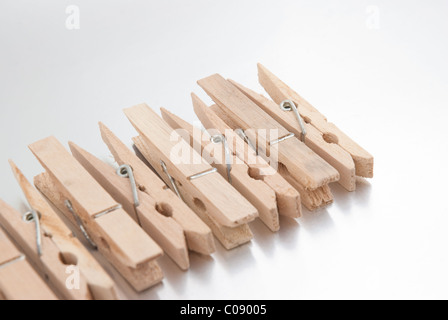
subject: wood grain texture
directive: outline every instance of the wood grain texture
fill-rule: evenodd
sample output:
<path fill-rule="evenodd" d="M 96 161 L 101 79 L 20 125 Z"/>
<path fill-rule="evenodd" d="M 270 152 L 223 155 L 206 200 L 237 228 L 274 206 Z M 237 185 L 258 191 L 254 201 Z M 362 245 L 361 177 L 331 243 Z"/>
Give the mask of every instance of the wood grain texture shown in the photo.
<path fill-rule="evenodd" d="M 324 136 L 320 131 L 310 124 L 305 123 L 306 135 L 305 144 L 336 169 L 338 170 L 340 177 L 338 183 L 348 191 L 354 191 L 356 188 L 356 182 L 355 165 L 351 155 L 338 145 L 324 140 Z M 288 130 L 293 133 L 300 138 L 302 133 L 294 112 L 286 112 L 282 110 L 277 103 L 251 90 L 232 80 L 229 81 L 264 111 Z"/>
<path fill-rule="evenodd" d="M 274 145 L 269 146 L 269 141 L 273 141 L 275 137 L 268 137 L 271 132 L 279 133 L 275 138 L 279 138 L 287 136 L 289 132 L 267 114 L 229 82 L 219 75 L 217 74 L 198 81 L 198 83 L 223 111 L 227 113 L 230 118 L 244 130 L 252 129 L 257 135 L 258 142 L 262 149 L 266 149 L 266 154 L 278 153 L 278 160 L 287 167 L 291 175 L 307 189 L 313 190 L 335 181 L 339 180 L 339 173 L 298 139 L 293 138 Z M 267 139 L 257 132 L 261 129 L 265 130 L 268 135 Z"/>
<path fill-rule="evenodd" d="M 252 240 L 253 235 L 248 225 L 244 224 L 231 228 L 221 225 L 210 215 L 206 206 L 200 200 L 185 190 L 184 185 L 178 185 L 179 190 L 185 202 L 202 220 L 212 231 L 215 236 L 225 249 L 229 250 L 235 248 Z M 159 164 L 160 160 L 156 156 L 153 150 L 148 147 L 142 137 L 135 137 L 133 140 L 137 148 L 140 152 L 149 162 L 168 185 L 170 184 L 166 175 L 163 171 Z"/>
<path fill-rule="evenodd" d="M 104 124 L 100 123 L 100 129 L 103 140 L 108 147 L 114 158 L 119 165 L 128 164 L 133 168 L 134 177 L 141 191 L 149 195 L 153 199 L 157 199 L 157 207 L 164 208 L 169 211 L 173 219 L 179 223 L 183 228 L 189 249 L 204 255 L 210 255 L 216 251 L 213 235 L 209 227 L 180 199 L 169 189 L 163 181 L 122 142 Z"/>
<path fill-rule="evenodd" d="M 117 209 L 105 215 L 94 218 L 98 214 L 112 208 L 116 208 L 118 204 L 65 149 L 55 138 L 51 137 L 35 143 L 29 147 L 46 170 L 46 173 L 35 178 L 35 183 L 39 190 L 61 211 L 73 222 L 73 218 L 65 204 L 65 200 L 70 200 L 74 209 L 80 217 L 90 236 L 97 245 L 100 252 L 111 262 L 136 290 L 140 291 L 148 288 L 162 280 L 162 274 L 155 260 L 164 253 L 161 249 L 136 223 L 123 209 Z"/>
<path fill-rule="evenodd" d="M 351 155 L 355 164 L 356 172 L 358 176 L 369 178 L 373 178 L 373 170 L 374 160 L 373 156 L 355 142 L 332 123 L 328 122 L 325 116 L 323 115 L 307 101 L 283 82 L 271 72 L 262 65 L 258 63 L 259 82 L 274 101 L 278 104 L 287 99 L 294 101 L 298 107 L 299 112 L 304 119 L 318 130 L 330 141 L 332 141 Z"/>
<path fill-rule="evenodd" d="M 82 300 L 92 299 L 101 300 L 108 300 L 117 299 L 116 287 L 113 281 L 102 267 L 85 248 L 73 234 L 43 197 L 32 185 L 14 163 L 10 161 L 12 170 L 30 205 L 40 216 L 40 223 L 43 233 L 43 255 L 38 257 L 34 223 L 25 223 L 21 217 L 20 213 L 0 200 L 0 221 L 2 225 L 20 246 L 35 265 L 39 267 L 39 271 L 48 278 L 65 299 Z M 66 271 L 67 264 L 71 262 L 79 266 L 80 276 L 80 288 L 76 290 L 68 290 L 65 284 L 67 276 Z"/>
<path fill-rule="evenodd" d="M 0 227 L 0 297 L 6 300 L 57 300 L 56 296 L 39 276 L 35 270 L 31 266 L 26 259 L 20 260 L 8 265 L 1 266 L 4 263 L 12 261 L 22 255 Z M 5 204 L 2 200 L 1 204 Z"/>
<path fill-rule="evenodd" d="M 153 166 L 161 167 L 161 161 L 164 161 L 170 171 L 170 173 L 179 183 L 183 185 L 187 193 L 199 200 L 207 208 L 207 212 L 220 224 L 232 228 L 253 221 L 258 215 L 258 211 L 217 173 L 209 174 L 198 179 L 190 180 L 189 177 L 212 169 L 212 167 L 202 159 L 201 155 L 194 150 L 151 109 L 147 105 L 141 104 L 125 110 L 125 114 L 144 140 L 146 144 L 157 159 L 157 163 L 152 162 Z M 180 150 L 187 153 L 186 157 L 180 158 L 175 150 Z"/>
<path fill-rule="evenodd" d="M 144 230 L 151 236 L 170 258 L 183 270 L 189 269 L 189 259 L 187 245 L 182 227 L 172 218 L 163 215 L 157 211 L 157 202 L 147 194 L 137 189 L 140 205 L 135 208 L 130 179 L 118 176 L 115 170 L 110 166 L 78 146 L 72 143 L 70 147 L 73 155 L 78 161 L 109 193 L 118 202 L 122 204 L 126 212 L 135 218 L 136 222 L 140 222 Z"/>
<path fill-rule="evenodd" d="M 249 175 L 258 180 L 263 181 L 275 192 L 278 210 L 280 215 L 296 218 L 301 217 L 301 203 L 300 194 L 275 170 L 261 157 L 256 154 L 242 138 L 235 133 L 231 127 L 226 124 L 223 120 L 196 95 L 192 92 L 192 101 L 195 113 L 206 129 L 210 132 L 217 132 L 226 136 L 229 146 L 233 153 L 249 167 Z"/>
<path fill-rule="evenodd" d="M 274 191 L 261 181 L 253 179 L 249 174 L 249 169 L 247 165 L 241 161 L 232 153 L 231 157 L 231 169 L 230 173 L 232 184 L 258 211 L 260 220 L 274 233 L 280 229 L 276 198 Z M 202 138 L 203 135 L 200 129 L 194 127 L 190 124 L 167 110 L 162 108 L 161 113 L 164 120 L 174 129 L 181 129 L 188 132 L 188 137 L 182 137 L 192 146 L 199 145 L 201 149 L 200 152 L 206 150 L 212 161 L 211 165 L 216 168 L 224 179 L 228 179 L 227 166 L 222 143 L 216 145 L 210 141 L 210 137 L 206 140 Z"/>

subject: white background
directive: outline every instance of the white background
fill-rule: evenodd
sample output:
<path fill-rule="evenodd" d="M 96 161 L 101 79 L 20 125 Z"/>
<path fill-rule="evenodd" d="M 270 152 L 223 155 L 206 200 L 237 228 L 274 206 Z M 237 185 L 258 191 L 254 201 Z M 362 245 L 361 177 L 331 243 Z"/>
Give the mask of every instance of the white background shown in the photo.
<path fill-rule="evenodd" d="M 334 204 L 316 213 L 307 213 L 297 221 L 282 219 L 280 233 L 272 234 L 258 221 L 252 225 L 256 237 L 252 243 L 227 253 L 218 245 L 218 252 L 209 258 L 191 254 L 191 271 L 182 272 L 166 257 L 160 261 L 167 277 L 162 284 L 140 295 L 134 292 L 112 271 L 123 292 L 121 297 L 150 299 L 363 298 L 447 298 L 448 272 L 447 133 L 448 69 L 448 2 L 442 0 L 420 1 L 322 1 L 204 1 L 193 0 L 137 1 L 43 1 L 2 0 L 0 4 L 0 178 L 0 197 L 21 210 L 25 210 L 22 194 L 8 167 L 7 158 L 13 158 L 29 178 L 43 170 L 27 149 L 27 144 L 53 134 L 64 143 L 71 140 L 109 162 L 109 153 L 101 141 L 96 122 L 101 120 L 130 145 L 134 131 L 121 112 L 122 108 L 145 102 L 156 109 L 163 106 L 191 122 L 196 121 L 190 99 L 191 90 L 211 102 L 196 84 L 197 80 L 214 73 L 220 73 L 261 92 L 257 79 L 256 63 L 261 62 L 307 99 L 324 114 L 375 156 L 375 179 L 360 182 L 356 192 L 350 193 L 333 184 Z M 67 30 L 65 8 L 73 4 L 80 7 L 80 30 Z"/>

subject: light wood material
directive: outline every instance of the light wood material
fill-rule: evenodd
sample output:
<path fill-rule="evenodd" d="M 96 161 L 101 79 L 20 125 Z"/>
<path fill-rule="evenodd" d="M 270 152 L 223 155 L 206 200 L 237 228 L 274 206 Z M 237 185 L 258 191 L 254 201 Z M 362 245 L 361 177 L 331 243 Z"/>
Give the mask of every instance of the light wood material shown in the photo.
<path fill-rule="evenodd" d="M 2 225 L 21 247 L 41 273 L 46 276 L 65 299 L 81 300 L 94 299 L 108 300 L 117 299 L 115 284 L 106 272 L 62 221 L 38 191 L 32 186 L 13 162 L 10 163 L 17 180 L 23 191 L 30 205 L 40 216 L 40 225 L 42 229 L 43 252 L 42 256 L 38 256 L 34 223 L 24 223 L 20 213 L 0 200 L 0 221 Z M 72 290 L 66 287 L 67 274 L 66 270 L 68 265 L 76 265 L 80 272 L 80 285 L 78 290 Z"/>
<path fill-rule="evenodd" d="M 139 207 L 135 208 L 131 187 L 131 183 L 129 179 L 118 176 L 116 172 L 113 168 L 75 144 L 71 143 L 70 148 L 73 155 L 81 164 L 109 193 L 118 202 L 122 204 L 124 209 L 138 222 L 140 222 L 143 228 L 160 246 L 165 252 L 181 269 L 186 270 L 190 267 L 187 245 L 182 227 L 173 219 L 169 216 L 165 216 L 157 211 L 157 202 L 147 194 L 137 189 L 139 201 Z M 169 211 L 164 214 L 169 214 Z"/>
<path fill-rule="evenodd" d="M 194 180 L 187 179 L 193 175 L 210 170 L 212 167 L 208 164 L 179 136 L 153 111 L 147 105 L 139 105 L 124 111 L 134 126 L 141 135 L 140 139 L 134 139 L 136 146 L 167 184 L 172 187 L 165 172 L 162 170 L 161 161 L 164 161 L 171 175 L 175 180 L 183 199 L 210 228 L 216 237 L 226 249 L 231 249 L 251 240 L 253 236 L 247 224 L 258 216 L 258 211 L 217 173 L 210 174 Z M 180 147 L 190 153 L 192 159 L 186 159 L 188 163 L 176 163 L 171 158 L 171 152 L 175 147 Z M 197 161 L 196 165 L 193 160 Z"/>
<path fill-rule="evenodd" d="M 141 291 L 150 287 L 161 281 L 164 276 L 155 260 L 164 253 L 161 249 L 136 223 L 123 209 L 117 209 L 118 204 L 65 149 L 55 138 L 50 137 L 30 145 L 31 150 L 47 172 L 35 178 L 35 183 L 39 190 L 60 210 L 74 223 L 73 217 L 65 204 L 66 199 L 70 201 L 74 209 L 82 221 L 90 236 L 98 247 L 98 249 L 137 291 Z M 107 214 L 96 217 L 97 215 L 114 208 L 116 209 Z"/>
<path fill-rule="evenodd" d="M 193 251 L 206 255 L 214 253 L 216 249 L 213 235 L 209 227 L 180 199 L 172 192 L 160 178 L 112 133 L 104 124 L 100 123 L 100 129 L 103 140 L 106 144 L 111 152 L 116 162 L 120 165 L 126 164 L 132 166 L 135 179 L 139 189 L 157 201 L 156 205 L 160 210 L 167 211 L 176 222 L 183 228 L 187 242 L 188 248 Z"/>
<path fill-rule="evenodd" d="M 183 198 L 190 208 L 194 210 L 196 213 L 212 231 L 215 236 L 223 246 L 228 250 L 235 248 L 250 241 L 254 237 L 248 225 L 244 224 L 232 228 L 223 226 L 216 221 L 209 213 L 207 208 L 201 200 L 193 195 L 186 191 L 183 184 L 182 185 L 178 184 L 179 191 Z M 170 185 L 169 180 L 159 164 L 160 160 L 153 148 L 151 149 L 146 145 L 145 140 L 141 137 L 135 137 L 133 140 L 137 148 L 140 152 L 156 170 L 166 183 Z"/>
<path fill-rule="evenodd" d="M 277 161 L 278 163 L 278 167 L 277 169 L 280 175 L 292 186 L 300 193 L 301 197 L 301 202 L 307 209 L 312 211 L 329 204 L 333 202 L 333 196 L 329 187 L 326 185 L 313 190 L 308 189 L 299 182 L 292 176 L 287 167 L 281 162 Z M 212 105 L 210 109 L 233 128 L 235 129 L 239 127 L 232 120 L 223 110 L 216 105 Z M 245 131 L 251 140 L 255 141 L 256 138 L 252 130 Z"/>
<path fill-rule="evenodd" d="M 251 149 L 247 143 L 233 131 L 231 127 L 226 124 L 223 120 L 196 95 L 192 92 L 192 99 L 194 110 L 199 119 L 207 130 L 212 133 L 215 131 L 226 136 L 229 147 L 235 155 L 249 167 L 249 175 L 253 178 L 263 182 L 275 192 L 278 210 L 280 215 L 296 218 L 301 217 L 301 203 L 300 194 L 275 170 L 261 157 L 256 155 L 255 151 Z"/>
<path fill-rule="evenodd" d="M 230 173 L 232 184 L 258 211 L 260 220 L 274 233 L 280 229 L 279 220 L 275 192 L 261 181 L 253 179 L 249 174 L 249 169 L 247 165 L 241 161 L 229 150 L 232 153 L 230 157 L 232 167 Z M 201 147 L 200 152 L 206 151 L 210 156 L 212 161 L 211 165 L 216 168 L 224 179 L 228 179 L 227 167 L 226 163 L 225 154 L 223 151 L 223 144 L 216 145 L 210 141 L 210 134 L 206 136 L 207 140 L 203 140 L 203 135 L 200 129 L 194 127 L 190 124 L 167 110 L 162 108 L 161 113 L 164 120 L 174 129 L 180 129 L 184 130 L 188 133 L 188 137 L 182 137 L 192 146 L 197 145 Z"/>
<path fill-rule="evenodd" d="M 214 75 L 197 82 L 217 104 L 218 109 L 213 109 L 224 121 L 234 129 L 242 128 L 253 141 L 258 141 L 258 146 L 264 153 L 273 157 L 277 155 L 280 172 L 289 183 L 293 181 L 300 185 L 298 189 L 302 196 L 302 203 L 311 211 L 332 202 L 333 197 L 327 184 L 339 180 L 339 173 L 298 139 L 291 138 L 271 146 L 269 144 L 274 138 L 269 136 L 270 131 L 279 133 L 275 138 L 279 138 L 287 136 L 289 132 L 262 110 L 234 86 L 219 75 Z M 258 130 L 264 130 L 268 137 L 258 134 Z"/>
<path fill-rule="evenodd" d="M 338 145 L 324 140 L 324 136 L 320 131 L 310 124 L 305 123 L 306 134 L 305 144 L 336 169 L 340 174 L 339 184 L 349 191 L 354 191 L 356 187 L 355 165 L 351 155 Z M 289 131 L 300 137 L 302 132 L 294 112 L 286 112 L 282 110 L 278 104 L 260 94 L 253 91 L 232 80 L 228 80 L 264 111 L 283 126 Z"/>
<path fill-rule="evenodd" d="M 14 245 L 1 228 L 0 229 L 0 300 L 57 300 L 56 295 L 52 292 L 44 281 L 38 275 L 25 258 L 21 260 L 15 260 L 23 255 Z M 9 261 L 11 264 L 6 265 Z M 4 202 L 0 200 L 1 204 Z"/>
<path fill-rule="evenodd" d="M 268 136 L 271 129 L 279 133 L 277 138 L 288 136 L 289 132 L 274 120 L 229 82 L 219 75 L 215 74 L 207 78 L 198 81 L 198 83 L 223 111 L 227 113 L 243 130 L 253 129 L 256 130 L 260 129 L 267 130 Z M 297 139 L 289 139 L 277 144 L 270 146 L 268 142 L 273 139 L 265 140 L 261 135 L 257 135 L 259 146 L 270 153 L 275 149 L 278 153 L 279 161 L 288 167 L 291 175 L 307 189 L 313 190 L 335 181 L 339 180 L 339 173 L 304 144 Z"/>
<path fill-rule="evenodd" d="M 278 78 L 262 65 L 258 63 L 259 81 L 260 83 L 275 102 L 279 104 L 284 100 L 289 99 L 295 102 L 298 107 L 299 112 L 306 122 L 318 129 L 326 140 L 338 145 L 351 155 L 355 164 L 356 172 L 358 176 L 370 178 L 373 177 L 373 172 L 374 158 L 365 150 L 333 124 L 327 121 L 326 117 L 323 115 L 301 96 L 294 91 Z"/>
<path fill-rule="evenodd" d="M 210 174 L 194 180 L 190 180 L 189 177 L 201 173 L 209 171 L 212 167 L 202 159 L 200 155 L 196 152 L 151 109 L 146 104 L 141 104 L 125 110 L 125 114 L 144 140 L 147 145 L 158 155 L 159 159 L 157 167 L 161 167 L 161 159 L 165 162 L 171 175 L 181 184 L 185 187 L 189 194 L 200 200 L 214 220 L 224 226 L 233 227 L 250 222 L 258 216 L 257 210 L 232 187 L 218 174 Z M 176 147 L 188 152 L 191 158 L 187 157 L 182 161 L 175 153 Z"/>

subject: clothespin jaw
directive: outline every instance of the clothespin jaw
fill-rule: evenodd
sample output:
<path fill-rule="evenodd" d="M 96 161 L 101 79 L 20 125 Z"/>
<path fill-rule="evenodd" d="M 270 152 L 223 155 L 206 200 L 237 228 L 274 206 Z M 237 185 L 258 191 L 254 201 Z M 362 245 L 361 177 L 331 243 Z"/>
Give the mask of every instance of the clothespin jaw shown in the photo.
<path fill-rule="evenodd" d="M 142 291 L 160 282 L 163 278 L 163 274 L 156 260 L 164 253 L 160 248 L 117 203 L 66 150 L 55 138 L 50 137 L 29 145 L 30 149 L 45 169 L 45 173 L 35 177 L 35 183 L 37 187 L 50 201 L 74 223 L 78 226 L 105 257 L 137 291 Z"/>
<path fill-rule="evenodd" d="M 34 227 L 36 221 L 26 222 L 16 210 L 4 203 L 0 203 L 0 222 L 38 268 L 41 273 L 45 275 L 65 299 L 81 300 L 92 299 L 116 299 L 117 295 L 114 282 L 99 264 L 72 233 L 42 196 L 31 184 L 17 167 L 14 162 L 10 161 L 11 168 L 31 208 L 37 214 L 41 232 L 41 255 L 38 251 L 36 231 Z M 70 265 L 76 266 L 79 272 L 79 282 L 77 290 L 71 290 L 66 286 L 67 274 L 67 268 Z"/>
<path fill-rule="evenodd" d="M 233 85 L 219 75 L 214 75 L 197 82 L 217 104 L 217 108 L 213 110 L 230 126 L 234 129 L 241 128 L 248 131 L 248 135 L 255 135 L 258 147 L 269 156 L 278 155 L 278 170 L 289 183 L 301 193 L 302 202 L 308 209 L 313 210 L 332 202 L 333 197 L 328 186 L 329 183 L 337 181 L 340 177 L 338 172 L 303 143 L 294 137 L 294 135 L 284 128 L 256 105 Z M 270 136 L 276 133 L 276 139 Z"/>
<path fill-rule="evenodd" d="M 327 121 L 326 117 L 322 114 L 308 102 L 262 65 L 258 63 L 259 82 L 274 101 L 278 104 L 287 99 L 293 101 L 298 107 L 300 113 L 307 123 L 311 124 L 314 127 L 322 134 L 325 141 L 339 145 L 344 150 L 350 154 L 355 164 L 356 171 L 356 175 L 368 178 L 373 178 L 374 157 L 360 146 L 333 124 Z"/>
<path fill-rule="evenodd" d="M 26 259 L 25 255 L 18 250 L 12 242 L 8 238 L 0 227 L 0 300 L 57 300 L 57 296 L 51 291 L 47 285 L 39 276 Z M 3 210 L 4 201 L 0 200 L 0 210 Z"/>
<path fill-rule="evenodd" d="M 153 111 L 147 105 L 139 105 L 125 110 L 125 114 L 141 136 L 134 139 L 134 143 L 141 153 L 172 190 L 176 192 L 189 206 L 209 227 L 225 248 L 230 249 L 247 242 L 254 237 L 246 224 L 256 218 L 258 214 L 257 210 L 218 174 L 214 173 L 214 169 L 202 159 L 200 155 L 194 150 Z M 171 157 L 176 149 L 185 151 L 189 159 L 183 162 Z"/>
<path fill-rule="evenodd" d="M 264 182 L 253 179 L 249 174 L 249 167 L 245 164 L 230 151 L 226 138 L 220 134 L 213 136 L 206 140 L 201 138 L 202 136 L 199 129 L 195 130 L 193 126 L 165 109 L 161 108 L 162 118 L 174 129 L 182 129 L 189 133 L 189 137 L 183 137 L 189 140 L 192 147 L 197 144 L 201 147 L 202 151 L 208 149 L 207 153 L 211 157 L 212 165 L 217 168 L 221 175 L 226 179 L 258 210 L 260 218 L 271 231 L 275 232 L 280 229 L 278 213 L 275 192 L 267 186 Z M 216 144 L 213 139 L 218 139 L 219 148 L 214 148 Z"/>
<path fill-rule="evenodd" d="M 108 147 L 118 165 L 128 165 L 132 168 L 135 180 L 139 190 L 145 193 L 154 199 L 157 199 L 157 210 L 161 213 L 170 216 L 183 228 L 189 250 L 202 254 L 207 255 L 214 253 L 216 249 L 213 235 L 209 227 L 180 199 L 172 192 L 162 180 L 121 141 L 104 124 L 100 123 L 100 129 L 103 140 Z"/>
<path fill-rule="evenodd" d="M 222 134 L 228 137 L 229 146 L 234 154 L 235 154 L 249 166 L 249 174 L 255 179 L 265 182 L 276 194 L 278 210 L 280 215 L 296 218 L 301 217 L 301 203 L 300 194 L 276 171 L 262 158 L 256 154 L 256 150 L 248 144 L 249 140 L 246 141 L 241 137 L 229 126 L 210 108 L 192 92 L 192 101 L 195 113 L 206 129 L 218 130 Z"/>
<path fill-rule="evenodd" d="M 84 168 L 114 197 L 114 199 L 122 204 L 124 208 L 160 246 L 178 265 L 183 271 L 189 268 L 189 260 L 188 251 L 183 229 L 178 223 L 169 216 L 165 216 L 157 211 L 157 201 L 134 186 L 128 177 L 133 172 L 130 166 L 126 169 L 131 171 L 124 176 L 102 161 L 78 146 L 72 143 L 70 147 L 73 155 Z M 138 193 L 137 194 L 138 203 L 135 202 L 134 192 Z"/>

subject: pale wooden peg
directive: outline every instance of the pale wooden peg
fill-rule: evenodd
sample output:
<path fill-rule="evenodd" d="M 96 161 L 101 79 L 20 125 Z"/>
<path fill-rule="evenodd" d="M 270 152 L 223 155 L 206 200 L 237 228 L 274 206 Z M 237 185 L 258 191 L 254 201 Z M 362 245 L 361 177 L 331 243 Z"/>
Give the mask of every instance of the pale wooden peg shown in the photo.
<path fill-rule="evenodd" d="M 134 176 L 137 184 L 140 190 L 148 195 L 153 199 L 157 200 L 156 206 L 158 211 L 170 216 L 183 228 L 187 242 L 188 248 L 192 251 L 202 254 L 207 255 L 214 253 L 216 249 L 213 235 L 209 227 L 180 199 L 166 185 L 160 178 L 121 141 L 104 124 L 100 123 L 100 129 L 103 140 L 108 147 L 118 165 L 129 165 L 132 167 Z"/>
<path fill-rule="evenodd" d="M 296 218 L 301 217 L 301 203 L 300 194 L 276 171 L 261 157 L 257 155 L 255 151 L 238 135 L 210 108 L 196 95 L 192 92 L 192 100 L 195 113 L 206 129 L 210 131 L 215 130 L 227 137 L 229 142 L 229 146 L 233 153 L 237 155 L 249 168 L 249 175 L 253 178 L 262 181 L 274 191 L 276 196 L 278 210 L 280 215 Z"/>
<path fill-rule="evenodd" d="M 312 211 L 325 206 L 333 202 L 333 196 L 329 187 L 328 184 L 323 185 L 323 186 L 313 190 L 307 188 L 302 184 L 292 175 L 288 169 L 288 167 L 281 162 L 278 162 L 278 167 L 277 169 L 280 175 L 292 186 L 300 193 L 301 197 L 301 202 L 307 209 Z M 237 128 L 239 127 L 221 108 L 216 105 L 212 105 L 210 109 L 233 128 Z M 249 137 L 254 141 L 257 137 L 252 136 L 252 130 L 249 130 L 248 133 Z"/>
<path fill-rule="evenodd" d="M 338 145 L 325 140 L 323 135 L 320 131 L 310 124 L 304 123 L 306 130 L 305 144 L 336 169 L 340 174 L 339 184 L 349 191 L 354 191 L 356 187 L 355 165 L 351 155 Z M 301 137 L 302 132 L 294 112 L 286 112 L 281 109 L 280 105 L 262 95 L 255 92 L 232 80 L 228 80 L 264 111 L 288 130 L 293 133 L 298 137 Z"/>
<path fill-rule="evenodd" d="M 182 198 L 185 202 L 212 231 L 213 235 L 218 239 L 225 249 L 229 250 L 235 248 L 252 240 L 253 236 L 252 232 L 247 224 L 243 224 L 233 228 L 224 226 L 217 222 L 208 212 L 207 208 L 199 198 L 196 198 L 184 190 L 184 186 L 179 184 L 178 189 Z M 134 143 L 139 151 L 151 165 L 158 165 L 158 160 L 153 155 L 153 151 L 146 144 L 144 139 L 141 136 L 133 138 Z M 155 169 L 167 184 L 172 188 L 169 179 L 161 168 L 157 167 Z"/>
<path fill-rule="evenodd" d="M 58 300 L 56 296 L 28 262 L 24 254 L 20 252 L 6 235 L 0 227 L 0 300 Z"/>
<path fill-rule="evenodd" d="M 362 177 L 373 178 L 373 172 L 374 160 L 373 156 L 355 142 L 332 123 L 328 122 L 325 116 L 321 113 L 302 97 L 288 86 L 262 65 L 258 63 L 259 82 L 274 101 L 279 104 L 283 101 L 288 99 L 293 101 L 298 107 L 299 112 L 306 122 L 310 124 L 320 131 L 325 141 L 339 145 L 343 149 L 350 154 L 354 161 L 357 175 Z"/>
<path fill-rule="evenodd" d="M 185 202 L 204 222 L 212 231 L 214 235 L 224 247 L 228 250 L 235 248 L 252 240 L 253 236 L 252 232 L 247 224 L 243 224 L 233 228 L 224 226 L 219 223 L 209 214 L 207 209 L 203 202 L 198 198 L 196 198 L 189 194 L 185 191 L 183 185 L 179 185 L 178 188 L 182 198 Z M 139 151 L 151 165 L 157 165 L 158 161 L 153 156 L 152 150 L 146 145 L 145 140 L 141 137 L 135 137 L 133 140 L 135 145 Z M 168 178 L 162 169 L 157 168 L 156 171 L 162 176 L 164 181 L 172 187 Z"/>
<path fill-rule="evenodd" d="M 194 150 L 153 111 L 146 105 L 142 104 L 125 110 L 126 115 L 142 137 L 134 138 L 135 145 L 170 188 L 177 190 L 182 198 L 210 228 L 216 237 L 226 249 L 231 249 L 251 240 L 253 236 L 247 224 L 258 216 L 258 211 L 217 173 L 213 173 L 211 166 L 204 161 L 199 153 Z M 180 163 L 177 159 L 171 158 L 171 152 L 176 148 L 180 148 L 189 154 L 192 158 Z M 210 173 L 195 179 L 191 178 L 203 173 Z M 163 169 L 162 162 L 166 166 L 166 170 Z M 169 178 L 168 174 L 172 177 L 173 181 Z"/>
<path fill-rule="evenodd" d="M 79 226 L 67 204 L 67 200 L 71 203 L 73 210 L 81 221 L 84 229 L 103 255 L 137 291 L 142 291 L 160 282 L 163 278 L 163 274 L 156 260 L 164 253 L 160 248 L 121 207 L 89 174 L 67 151 L 53 136 L 30 145 L 30 149 L 45 169 L 45 173 L 35 177 L 35 183 L 38 189 L 60 210 L 74 223 Z"/>
<path fill-rule="evenodd" d="M 125 114 L 148 146 L 153 148 L 160 158 L 157 167 L 161 167 L 161 160 L 167 165 L 172 176 L 182 185 L 184 185 L 188 193 L 200 200 L 214 219 L 223 226 L 234 227 L 253 221 L 258 215 L 258 211 L 218 174 L 211 173 L 197 179 L 191 178 L 203 173 L 211 172 L 212 167 L 194 150 L 165 122 L 151 109 L 146 104 L 141 104 L 125 110 Z M 188 151 L 191 158 L 180 159 L 182 158 L 170 159 L 175 156 L 175 149 Z"/>
<path fill-rule="evenodd" d="M 147 194 L 141 191 L 135 185 L 135 190 L 138 196 L 138 207 L 134 201 L 131 182 L 129 178 L 120 177 L 113 168 L 75 144 L 71 143 L 70 148 L 73 155 L 80 163 L 109 193 L 118 202 L 122 204 L 124 208 L 160 246 L 171 259 L 183 270 L 187 270 L 190 266 L 187 245 L 182 227 L 166 212 L 159 213 L 157 210 L 157 202 Z"/>
<path fill-rule="evenodd" d="M 277 138 L 287 137 L 290 133 L 277 122 L 270 117 L 234 86 L 220 75 L 216 74 L 197 82 L 204 90 L 227 115 L 244 130 L 252 129 L 256 130 L 260 129 L 267 130 L 267 139 L 258 134 L 259 147 L 267 149 L 265 151 L 272 151 L 269 149 L 278 149 L 279 160 L 286 166 L 287 166 L 294 178 L 307 188 L 313 190 L 317 188 L 339 179 L 339 173 L 332 167 L 324 161 L 305 145 L 297 139 L 288 139 L 280 143 L 273 144 L 269 136 L 269 129 L 278 132 Z"/>
<path fill-rule="evenodd" d="M 42 231 L 42 256 L 38 254 L 36 243 L 36 233 L 34 222 L 26 223 L 21 214 L 4 202 L 0 201 L 0 223 L 16 241 L 39 270 L 53 285 L 65 299 L 76 300 L 88 300 L 92 299 L 103 300 L 117 299 L 115 284 L 106 272 L 62 221 L 54 210 L 24 176 L 14 163 L 10 161 L 11 167 L 18 182 L 24 193 L 31 208 L 39 214 L 39 221 Z M 70 265 L 78 267 L 79 273 L 79 283 L 76 290 L 67 287 L 67 269 Z"/>
<path fill-rule="evenodd" d="M 285 179 L 301 193 L 303 203 L 308 209 L 313 210 L 331 202 L 333 197 L 327 184 L 339 180 L 339 173 L 324 160 L 317 155 L 303 143 L 294 137 L 290 138 L 292 134 L 284 128 L 256 105 L 233 85 L 217 74 L 201 80 L 197 82 L 215 102 L 220 110 L 213 110 L 234 129 L 238 127 L 248 131 L 248 136 L 253 135 L 252 139 L 257 138 L 259 148 L 268 155 L 278 154 L 279 171 Z M 258 130 L 262 130 L 267 133 L 268 137 L 258 134 Z M 277 133 L 276 140 L 268 136 L 273 133 Z"/>
<path fill-rule="evenodd" d="M 230 175 L 231 183 L 258 211 L 260 220 L 273 232 L 280 230 L 279 220 L 275 192 L 262 181 L 256 180 L 249 176 L 249 167 L 239 159 L 232 153 L 229 160 L 231 165 Z M 184 130 L 188 133 L 188 137 L 181 136 L 193 147 L 197 145 L 201 147 L 201 152 L 207 151 L 210 157 L 211 163 L 225 179 L 229 179 L 228 174 L 228 168 L 226 163 L 225 150 L 223 153 L 223 140 L 219 145 L 213 144 L 209 135 L 205 141 L 201 130 L 192 126 L 192 125 L 163 108 L 162 107 L 161 113 L 164 120 L 174 129 L 180 129 Z"/>

